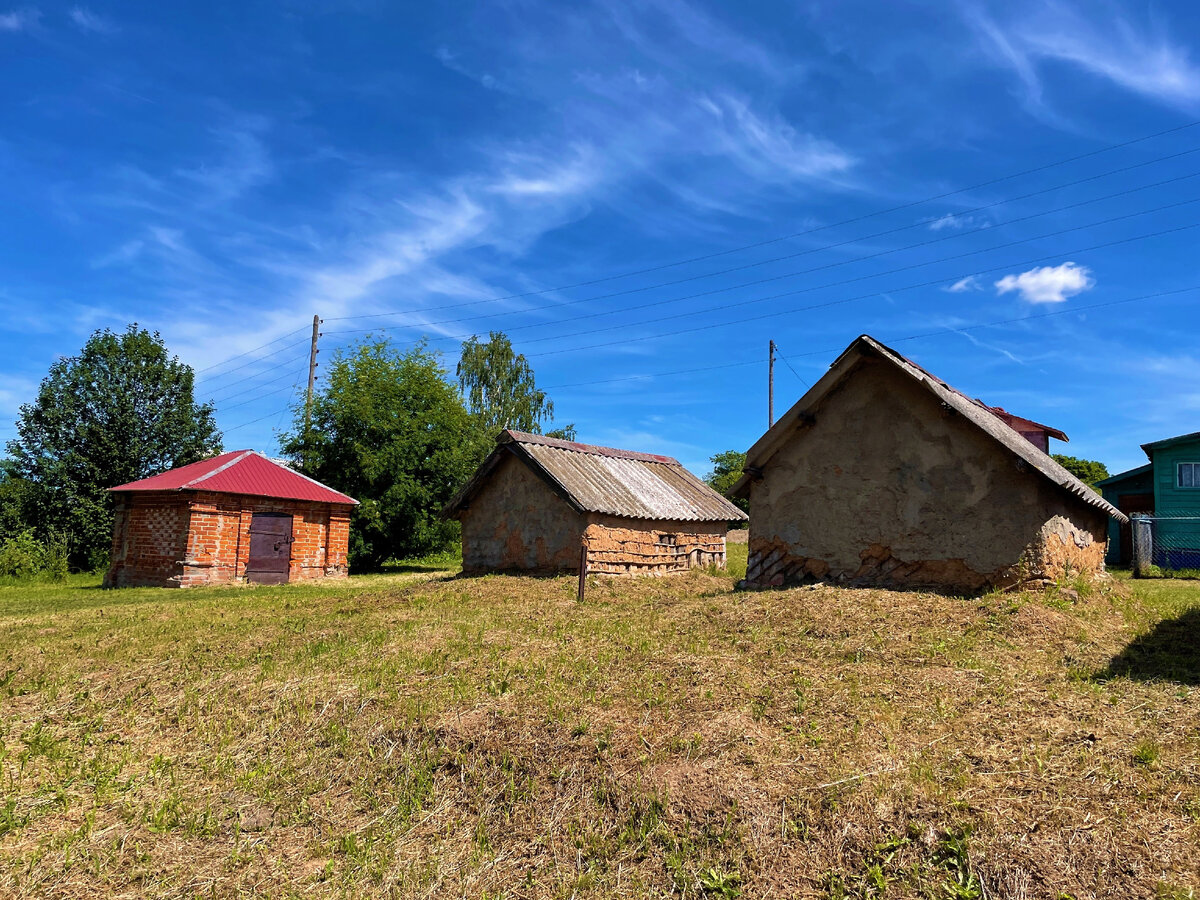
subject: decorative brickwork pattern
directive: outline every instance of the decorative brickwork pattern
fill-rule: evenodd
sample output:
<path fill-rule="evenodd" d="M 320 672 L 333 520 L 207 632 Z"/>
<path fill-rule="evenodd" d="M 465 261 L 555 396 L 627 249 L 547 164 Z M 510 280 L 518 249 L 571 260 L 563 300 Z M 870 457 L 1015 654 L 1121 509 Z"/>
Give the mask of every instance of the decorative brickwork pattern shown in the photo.
<path fill-rule="evenodd" d="M 206 492 L 132 492 L 125 494 L 116 514 L 111 565 L 105 579 L 106 586 L 163 586 L 178 587 L 245 582 L 250 549 L 250 526 L 255 513 L 284 513 L 293 517 L 288 581 L 299 582 L 346 576 L 350 506 Z"/>

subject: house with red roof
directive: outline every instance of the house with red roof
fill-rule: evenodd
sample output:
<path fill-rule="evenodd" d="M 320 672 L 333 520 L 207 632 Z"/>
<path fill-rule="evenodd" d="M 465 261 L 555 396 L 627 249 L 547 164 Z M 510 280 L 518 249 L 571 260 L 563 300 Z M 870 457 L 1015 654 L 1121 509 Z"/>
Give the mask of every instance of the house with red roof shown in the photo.
<path fill-rule="evenodd" d="M 182 587 L 211 584 L 300 582 L 346 577 L 350 511 L 357 501 L 253 450 L 237 450 L 110 489 L 117 497 L 111 563 L 103 584 L 108 587 L 143 586 Z"/>

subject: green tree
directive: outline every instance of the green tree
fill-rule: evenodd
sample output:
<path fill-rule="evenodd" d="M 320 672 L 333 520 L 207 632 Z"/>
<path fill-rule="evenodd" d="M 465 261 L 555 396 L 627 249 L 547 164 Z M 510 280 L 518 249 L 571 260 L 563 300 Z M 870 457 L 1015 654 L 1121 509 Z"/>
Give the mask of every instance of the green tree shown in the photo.
<path fill-rule="evenodd" d="M 169 354 L 159 335 L 139 328 L 135 322 L 120 334 L 105 330 L 93 333 L 78 355 L 57 361 L 41 384 L 35 402 L 22 406 L 16 426 L 19 435 L 6 446 L 14 464 L 10 476 L 26 480 L 31 523 L 43 537 L 55 532 L 65 534 L 72 566 L 99 566 L 111 543 L 112 499 L 107 488 L 199 460 L 221 451 L 221 439 L 209 406 L 194 401 L 194 374 L 191 368 Z"/>
<path fill-rule="evenodd" d="M 10 459 L 0 460 L 0 541 L 16 536 L 30 528 L 32 515 L 35 513 L 30 482 L 21 476 L 14 461 Z"/>
<path fill-rule="evenodd" d="M 746 460 L 746 453 L 734 450 L 728 450 L 716 454 L 710 458 L 713 468 L 706 477 L 706 482 L 718 492 L 726 496 L 742 475 Z M 730 499 L 733 503 L 744 511 L 749 513 L 749 501 L 744 498 Z"/>
<path fill-rule="evenodd" d="M 1105 464 L 1099 461 L 1090 460 L 1077 458 L 1060 454 L 1053 454 L 1052 458 L 1067 470 L 1093 489 L 1096 483 L 1109 477 L 1109 473 Z"/>
<path fill-rule="evenodd" d="M 523 354 L 516 354 L 508 337 L 501 332 L 491 332 L 487 341 L 481 342 L 476 335 L 464 342 L 456 372 L 460 388 L 469 412 L 489 439 L 505 429 L 541 434 L 543 424 L 553 422 L 554 405 L 544 392 L 536 387 L 533 369 Z M 548 432 L 549 436 L 575 440 L 574 424 Z"/>
<path fill-rule="evenodd" d="M 391 558 L 402 558 L 444 549 L 457 537 L 457 523 L 440 517 L 442 508 L 471 473 L 480 454 L 481 439 L 437 355 L 422 345 L 403 352 L 388 341 L 368 337 L 362 344 L 334 354 L 323 389 L 314 395 L 309 440 L 305 440 L 303 406 L 297 407 L 292 433 L 283 436 L 283 450 L 306 474 L 358 499 L 351 522 L 350 565 L 356 571 L 376 568 Z"/>

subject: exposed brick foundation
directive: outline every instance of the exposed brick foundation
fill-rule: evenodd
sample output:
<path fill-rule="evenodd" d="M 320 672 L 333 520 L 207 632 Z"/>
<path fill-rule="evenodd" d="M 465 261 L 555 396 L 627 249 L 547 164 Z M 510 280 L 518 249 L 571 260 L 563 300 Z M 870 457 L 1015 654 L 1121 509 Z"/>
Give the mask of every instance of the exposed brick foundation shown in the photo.
<path fill-rule="evenodd" d="M 724 566 L 726 557 L 725 544 L 726 523 L 706 523 L 632 520 L 592 515 L 584 534 L 587 550 L 588 572 L 598 574 L 645 574 L 662 575 L 710 565 Z"/>
<path fill-rule="evenodd" d="M 972 592 L 993 588 L 1007 588 L 1025 584 L 1056 581 L 1076 575 L 1102 574 L 1106 543 L 1062 516 L 1055 516 L 1044 524 L 1036 538 L 1029 543 L 1017 564 L 986 572 L 974 571 L 963 559 L 904 560 L 896 557 L 891 548 L 874 542 L 859 553 L 860 564 L 856 570 L 832 572 L 828 561 L 795 555 L 786 543 L 751 537 L 745 585 L 749 587 L 771 587 L 827 579 L 854 586 L 875 586 L 901 588 L 928 588 Z"/>
<path fill-rule="evenodd" d="M 287 581 L 293 582 L 346 576 L 350 506 L 205 492 L 131 492 L 123 497 L 116 512 L 111 565 L 105 579 L 106 587 L 157 586 L 181 587 L 245 582 L 250 550 L 250 525 L 255 512 L 286 513 L 292 516 L 292 541 Z"/>

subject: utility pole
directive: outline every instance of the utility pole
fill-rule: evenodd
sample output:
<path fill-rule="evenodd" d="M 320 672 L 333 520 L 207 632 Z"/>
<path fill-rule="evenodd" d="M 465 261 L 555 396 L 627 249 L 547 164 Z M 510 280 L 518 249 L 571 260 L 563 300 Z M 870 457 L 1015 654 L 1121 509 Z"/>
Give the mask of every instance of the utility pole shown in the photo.
<path fill-rule="evenodd" d="M 307 445 L 311 419 L 311 413 L 314 385 L 316 378 L 319 330 L 321 321 L 318 315 L 314 315 L 313 320 L 307 390 L 305 408 L 305 441 Z"/>
<path fill-rule="evenodd" d="M 772 427 L 774 421 L 773 408 L 774 386 L 774 371 L 775 355 L 777 350 L 777 346 L 773 339 L 769 343 L 769 380 L 768 403 L 768 428 Z"/>

